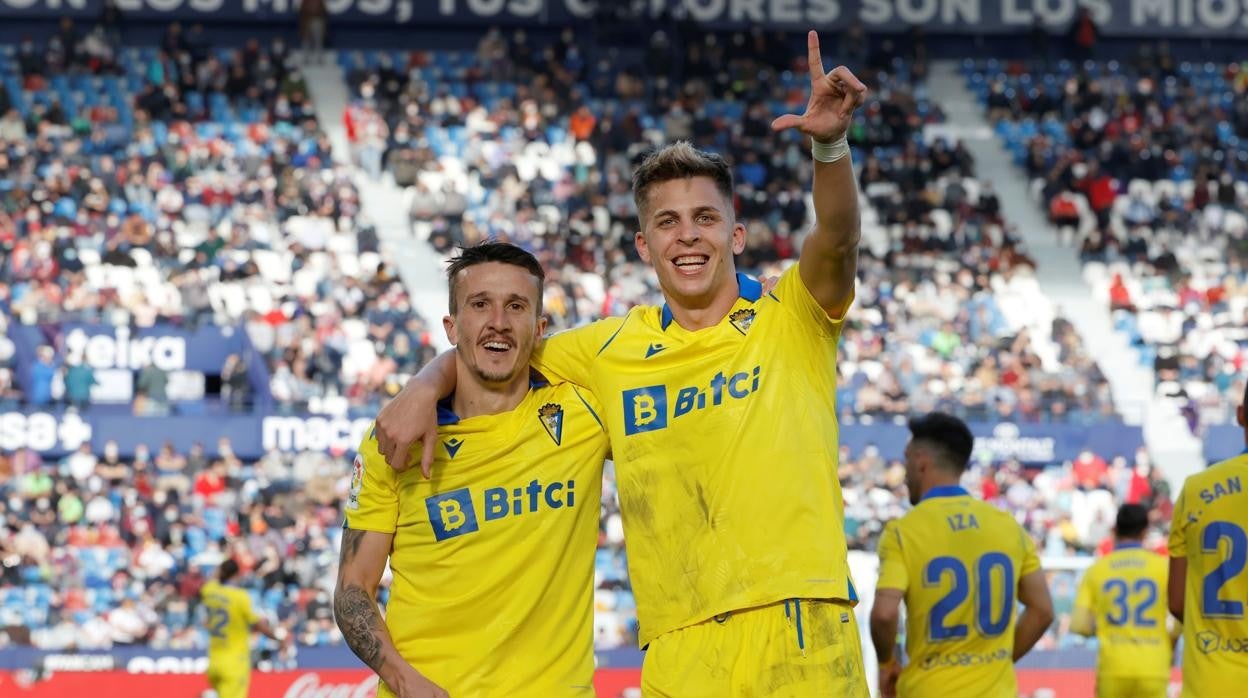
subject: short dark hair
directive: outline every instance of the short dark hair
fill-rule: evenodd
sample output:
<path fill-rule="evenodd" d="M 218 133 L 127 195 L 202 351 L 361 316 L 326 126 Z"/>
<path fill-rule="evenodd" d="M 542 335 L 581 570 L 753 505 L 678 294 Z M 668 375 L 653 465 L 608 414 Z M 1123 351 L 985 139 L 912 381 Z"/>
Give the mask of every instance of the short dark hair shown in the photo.
<path fill-rule="evenodd" d="M 936 450 L 941 457 L 942 465 L 959 474 L 966 470 L 974 447 L 974 437 L 965 423 L 957 417 L 941 412 L 934 412 L 927 415 L 909 420 L 908 426 L 912 436 L 912 441 Z"/>
<path fill-rule="evenodd" d="M 536 311 L 540 317 L 542 310 L 542 301 L 545 273 L 540 263 L 532 254 L 520 247 L 510 243 L 494 241 L 488 241 L 469 247 L 461 247 L 458 255 L 449 260 L 447 272 L 449 298 L 448 303 L 450 314 L 454 315 L 456 311 L 456 289 L 458 272 L 483 263 L 494 262 L 509 264 L 523 268 L 538 279 L 538 294 Z"/>
<path fill-rule="evenodd" d="M 228 558 L 221 563 L 218 572 L 218 579 L 222 582 L 227 582 L 234 578 L 240 571 L 240 567 L 237 561 L 233 558 Z"/>
<path fill-rule="evenodd" d="M 1149 524 L 1149 513 L 1147 508 L 1139 504 L 1123 504 L 1118 511 L 1115 524 L 1115 533 L 1118 538 L 1135 538 L 1143 534 Z"/>
<path fill-rule="evenodd" d="M 643 228 L 648 208 L 650 189 L 655 185 L 668 181 L 703 176 L 713 180 L 718 190 L 731 205 L 733 198 L 733 176 L 731 168 L 723 157 L 717 154 L 697 149 L 686 141 L 678 141 L 648 154 L 634 172 L 632 180 L 633 192 L 640 223 Z"/>

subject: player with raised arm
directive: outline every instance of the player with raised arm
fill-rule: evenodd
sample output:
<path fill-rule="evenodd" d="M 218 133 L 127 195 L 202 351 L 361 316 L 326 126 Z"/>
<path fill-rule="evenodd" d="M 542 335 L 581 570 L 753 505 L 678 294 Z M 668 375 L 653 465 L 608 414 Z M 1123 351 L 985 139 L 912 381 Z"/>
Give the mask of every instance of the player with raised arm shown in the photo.
<path fill-rule="evenodd" d="M 872 639 L 878 659 L 880 692 L 884 696 L 965 696 L 1015 698 L 1018 694 L 1013 663 L 1025 655 L 1044 634 L 1054 616 L 1052 602 L 1032 540 L 1011 515 L 969 495 L 959 484 L 973 451 L 973 435 L 960 419 L 940 412 L 910 421 L 911 439 L 905 448 L 906 479 L 913 510 L 886 525 L 879 543 L 880 572 L 870 622 Z M 902 667 L 895 652 L 901 601 L 907 608 L 906 636 L 908 664 Z M 1015 620 L 1015 599 L 1024 605 L 1025 611 Z"/>
<path fill-rule="evenodd" d="M 415 470 L 396 474 L 380 457 L 372 434 L 360 445 L 347 502 L 334 609 L 347 645 L 383 680 L 378 695 L 406 698 L 492 696 L 593 696 L 593 561 L 599 527 L 602 469 L 609 444 L 595 402 L 573 385 L 532 385 L 529 376 L 530 355 L 544 328 L 541 298 L 544 273 L 534 256 L 511 244 L 487 243 L 462 250 L 448 270 L 450 311 L 443 324 L 459 358 L 457 390 L 439 409 L 436 477 L 427 481 Z M 384 622 L 375 595 L 389 556 L 394 581 Z"/>
<path fill-rule="evenodd" d="M 254 611 L 250 597 L 246 591 L 231 584 L 239 574 L 240 569 L 236 560 L 228 557 L 219 567 L 217 579 L 205 583 L 200 592 L 204 620 L 209 636 L 208 664 L 207 679 L 219 698 L 246 698 L 250 681 L 251 667 L 250 638 L 253 629 L 279 642 L 290 642 L 290 637 L 285 628 L 275 627 Z"/>
<path fill-rule="evenodd" d="M 1073 632 L 1086 636 L 1096 636 L 1099 645 L 1096 692 L 1097 698 L 1163 698 L 1167 696 L 1177 624 L 1172 623 L 1164 606 L 1167 566 L 1165 556 L 1143 549 L 1142 542 L 1148 527 L 1148 509 L 1138 504 L 1126 504 L 1119 509 L 1116 520 L 1114 551 L 1096 562 L 1085 572 L 1076 597 L 1071 626 Z"/>
<path fill-rule="evenodd" d="M 624 317 L 611 318 L 549 338 L 535 357 L 535 367 L 551 379 L 588 387 L 601 401 L 614 455 L 631 579 L 637 602 L 640 645 L 648 646 L 641 686 L 647 696 L 806 695 L 867 695 L 843 527 L 843 502 L 837 474 L 836 350 L 845 314 L 853 299 L 859 238 L 858 193 L 845 134 L 867 88 L 844 66 L 824 74 L 816 33 L 807 36 L 812 91 L 805 113 L 776 118 L 773 130 L 797 129 L 813 139 L 815 225 L 803 244 L 799 262 L 783 273 L 772 293 L 736 272 L 733 256 L 744 249 L 746 229 L 734 214 L 731 167 L 722 159 L 681 142 L 652 153 L 634 173 L 633 187 L 641 224 L 634 241 L 641 257 L 654 268 L 667 304 L 634 308 Z M 449 353 L 428 366 L 378 417 L 378 437 L 389 463 L 401 468 L 408 465 L 410 444 L 430 443 L 435 401 L 452 391 L 456 373 Z"/>
<path fill-rule="evenodd" d="M 1184 698 L 1243 695 L 1248 688 L 1248 617 L 1244 616 L 1248 599 L 1248 496 L 1243 489 L 1248 482 L 1248 448 L 1243 453 L 1187 478 L 1174 507 L 1169 544 L 1170 560 L 1168 591 L 1169 609 L 1183 625 L 1184 648 L 1182 660 Z M 1248 447 L 1248 388 L 1236 413 Z"/>

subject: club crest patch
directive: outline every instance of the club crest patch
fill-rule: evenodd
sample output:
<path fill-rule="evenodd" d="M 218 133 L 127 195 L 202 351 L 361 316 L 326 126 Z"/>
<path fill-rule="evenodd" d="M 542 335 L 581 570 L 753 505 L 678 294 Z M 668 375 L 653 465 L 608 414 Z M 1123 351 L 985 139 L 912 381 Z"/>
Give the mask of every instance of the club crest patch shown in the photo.
<path fill-rule="evenodd" d="M 731 324 L 740 332 L 744 335 L 748 332 L 755 318 L 755 310 L 751 308 L 742 308 L 732 313 L 729 317 Z"/>
<path fill-rule="evenodd" d="M 552 403 L 548 403 L 539 408 L 539 418 L 543 426 L 556 445 L 561 445 L 563 419 L 564 411 L 560 404 Z"/>

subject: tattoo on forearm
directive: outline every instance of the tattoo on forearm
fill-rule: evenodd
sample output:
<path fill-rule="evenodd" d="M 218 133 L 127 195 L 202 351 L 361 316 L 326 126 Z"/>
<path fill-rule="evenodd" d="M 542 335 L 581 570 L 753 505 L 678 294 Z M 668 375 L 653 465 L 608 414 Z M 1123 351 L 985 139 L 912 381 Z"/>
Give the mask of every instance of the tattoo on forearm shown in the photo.
<path fill-rule="evenodd" d="M 334 595 L 334 608 L 336 621 L 344 637 L 345 642 L 360 659 L 375 672 L 380 672 L 382 665 L 382 643 L 378 636 L 379 631 L 384 631 L 383 622 L 374 599 L 362 588 L 353 584 L 339 589 Z M 347 548 L 344 540 L 344 556 Z"/>
<path fill-rule="evenodd" d="M 340 568 L 348 565 L 354 558 L 358 552 L 360 547 L 367 532 L 348 529 L 344 529 L 342 535 L 340 558 Z"/>

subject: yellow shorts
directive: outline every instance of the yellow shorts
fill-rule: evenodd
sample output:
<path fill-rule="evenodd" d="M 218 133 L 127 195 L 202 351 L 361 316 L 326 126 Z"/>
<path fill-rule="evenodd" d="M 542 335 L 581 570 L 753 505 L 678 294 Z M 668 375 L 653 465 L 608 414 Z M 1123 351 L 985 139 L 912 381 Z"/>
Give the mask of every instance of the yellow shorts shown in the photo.
<path fill-rule="evenodd" d="M 838 600 L 793 600 L 765 606 L 736 611 L 662 635 L 651 642 L 645 657 L 642 674 L 642 694 L 648 698 L 717 698 L 839 696 L 867 698 L 868 694 L 858 629 L 850 602 Z"/>
<path fill-rule="evenodd" d="M 216 693 L 218 698 L 247 698 L 249 689 L 250 671 L 244 672 L 233 671 L 229 672 L 223 672 L 209 667 L 207 677 L 211 687 Z"/>
<path fill-rule="evenodd" d="M 1102 676 L 1098 676 L 1096 686 L 1096 698 L 1166 698 L 1168 694 L 1169 677 L 1161 677 Z"/>

